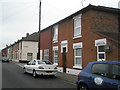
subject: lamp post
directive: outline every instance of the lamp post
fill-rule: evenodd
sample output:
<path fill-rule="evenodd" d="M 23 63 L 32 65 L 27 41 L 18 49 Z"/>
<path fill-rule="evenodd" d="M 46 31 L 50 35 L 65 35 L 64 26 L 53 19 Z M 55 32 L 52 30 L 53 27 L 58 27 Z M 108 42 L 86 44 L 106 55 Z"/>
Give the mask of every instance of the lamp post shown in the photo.
<path fill-rule="evenodd" d="M 41 0 L 40 0 L 39 7 L 39 26 L 38 37 L 39 41 L 38 39 L 38 48 L 37 59 L 40 59 L 40 37 L 41 25 Z"/>

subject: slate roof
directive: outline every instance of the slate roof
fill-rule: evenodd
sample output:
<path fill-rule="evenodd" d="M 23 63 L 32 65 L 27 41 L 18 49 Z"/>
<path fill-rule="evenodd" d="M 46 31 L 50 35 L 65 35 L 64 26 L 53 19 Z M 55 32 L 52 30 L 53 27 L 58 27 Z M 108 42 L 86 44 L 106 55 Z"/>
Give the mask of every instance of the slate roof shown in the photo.
<path fill-rule="evenodd" d="M 27 36 L 28 37 L 24 37 L 20 40 L 23 41 L 29 41 L 38 42 L 39 40 L 39 35 L 38 37 L 39 33 L 37 32 L 36 32 L 32 34 Z"/>
<path fill-rule="evenodd" d="M 47 30 L 47 28 L 53 27 L 55 25 L 59 23 L 61 23 L 67 20 L 72 18 L 77 15 L 80 14 L 84 13 L 90 10 L 104 11 L 105 12 L 111 13 L 120 14 L 120 9 L 116 8 L 108 7 L 101 6 L 97 6 L 89 4 L 88 6 L 74 13 L 67 17 L 66 17 L 63 19 L 45 28 L 42 30 Z"/>

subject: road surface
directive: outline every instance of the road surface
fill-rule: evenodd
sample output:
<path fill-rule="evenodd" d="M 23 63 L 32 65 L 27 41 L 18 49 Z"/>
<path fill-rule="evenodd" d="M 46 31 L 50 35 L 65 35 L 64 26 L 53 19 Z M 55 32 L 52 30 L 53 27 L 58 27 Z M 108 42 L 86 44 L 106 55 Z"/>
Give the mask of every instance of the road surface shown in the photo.
<path fill-rule="evenodd" d="M 15 90 L 18 88 L 20 88 L 20 90 L 21 90 L 26 88 L 27 90 L 28 88 L 31 89 L 31 88 L 33 89 L 42 88 L 40 89 L 47 88 L 45 89 L 49 88 L 48 89 L 52 88 L 52 89 L 54 88 L 55 90 L 59 89 L 61 90 L 62 88 L 68 90 L 68 88 L 71 89 L 77 90 L 75 89 L 76 87 L 75 85 L 65 81 L 64 80 L 59 78 L 60 77 L 53 77 L 47 76 L 34 78 L 32 75 L 28 74 L 23 74 L 23 72 L 22 67 L 19 66 L 14 63 L 10 62 L 10 63 L 3 62 L 5 63 L 2 63 L 2 88 L 16 88 Z"/>

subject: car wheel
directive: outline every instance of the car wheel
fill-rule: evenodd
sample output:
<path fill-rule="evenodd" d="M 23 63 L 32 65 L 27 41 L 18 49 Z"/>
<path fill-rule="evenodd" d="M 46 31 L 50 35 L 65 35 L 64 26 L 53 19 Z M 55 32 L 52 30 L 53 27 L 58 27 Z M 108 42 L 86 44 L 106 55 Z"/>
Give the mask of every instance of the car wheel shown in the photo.
<path fill-rule="evenodd" d="M 33 77 L 36 78 L 37 76 L 35 69 L 33 72 Z"/>
<path fill-rule="evenodd" d="M 82 83 L 79 87 L 79 90 L 89 90 L 87 85 L 83 84 Z"/>

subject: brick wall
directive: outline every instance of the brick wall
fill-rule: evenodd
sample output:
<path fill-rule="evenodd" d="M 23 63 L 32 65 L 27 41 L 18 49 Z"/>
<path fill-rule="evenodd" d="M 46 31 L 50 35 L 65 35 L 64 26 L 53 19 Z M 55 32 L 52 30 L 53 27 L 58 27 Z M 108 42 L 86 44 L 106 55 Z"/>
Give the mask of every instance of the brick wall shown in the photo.
<path fill-rule="evenodd" d="M 46 29 L 40 33 L 40 49 L 43 50 L 42 53 L 43 51 L 42 56 L 43 60 L 44 58 L 44 51 L 45 49 L 49 49 L 49 60 L 52 60 L 52 52 L 51 54 L 52 50 L 51 52 L 52 47 L 51 38 L 52 33 L 50 32 L 52 32 L 51 28 L 48 28 Z"/>
<path fill-rule="evenodd" d="M 82 58 L 83 62 L 82 61 L 83 69 L 89 62 L 93 61 L 97 61 L 97 47 L 95 47 L 95 40 L 106 38 L 107 40 L 107 44 L 110 45 L 111 50 L 110 52 L 106 52 L 106 60 L 119 60 L 119 56 L 118 58 L 119 53 L 118 48 L 118 44 L 111 39 L 104 35 L 100 34 L 97 33 L 102 32 L 118 33 L 118 18 L 117 14 L 107 13 L 108 12 L 96 11 L 90 10 L 82 14 L 82 37 L 78 39 L 73 39 L 74 32 L 73 29 L 73 18 L 70 18 L 66 20 L 63 21 L 65 22 L 61 22 L 58 24 L 59 28 L 58 39 L 58 43 L 54 44 L 53 42 L 52 46 L 58 46 L 59 48 L 58 61 L 59 59 L 59 66 L 62 66 L 62 60 L 61 45 L 61 41 L 68 40 L 68 44 L 67 61 L 67 68 L 73 68 L 74 62 L 74 56 L 73 43 L 83 42 L 82 54 Z"/>

